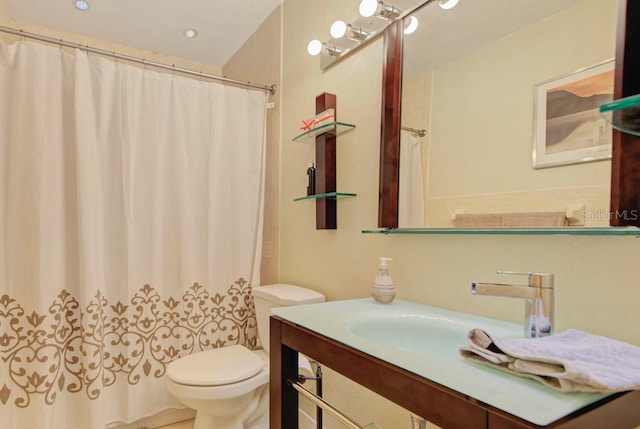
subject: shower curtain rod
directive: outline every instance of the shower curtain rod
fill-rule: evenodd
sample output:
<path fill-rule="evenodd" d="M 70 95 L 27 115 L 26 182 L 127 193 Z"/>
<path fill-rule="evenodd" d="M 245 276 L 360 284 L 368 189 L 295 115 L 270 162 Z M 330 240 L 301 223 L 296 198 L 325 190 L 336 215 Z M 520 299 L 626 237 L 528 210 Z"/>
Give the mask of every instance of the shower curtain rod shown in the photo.
<path fill-rule="evenodd" d="M 400 128 L 402 129 L 417 135 L 420 137 L 424 137 L 426 135 L 427 131 L 426 129 L 417 129 L 409 127 L 403 126 Z"/>
<path fill-rule="evenodd" d="M 66 47 L 79 49 L 96 54 L 157 68 L 186 74 L 199 77 L 262 90 L 268 92 L 273 96 L 276 92 L 276 84 L 264 85 L 247 82 L 210 74 L 165 64 L 136 57 L 105 50 L 91 47 L 88 45 L 84 45 L 33 33 L 0 25 L 0 31 L 6 33 Z"/>

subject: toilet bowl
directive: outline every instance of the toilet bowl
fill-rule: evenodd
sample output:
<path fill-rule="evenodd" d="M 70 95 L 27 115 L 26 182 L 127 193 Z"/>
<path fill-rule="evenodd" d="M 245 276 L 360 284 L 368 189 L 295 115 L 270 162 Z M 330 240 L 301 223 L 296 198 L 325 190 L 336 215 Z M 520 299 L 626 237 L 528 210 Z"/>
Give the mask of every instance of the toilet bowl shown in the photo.
<path fill-rule="evenodd" d="M 302 287 L 285 284 L 273 284 L 252 289 L 254 299 L 259 337 L 262 341 L 263 350 L 250 350 L 240 344 L 196 353 L 176 360 L 167 366 L 167 389 L 177 400 L 196 411 L 194 429 L 268 429 L 269 423 L 268 413 L 269 349 L 269 317 L 271 308 L 281 306 L 297 305 L 324 301 L 324 295 Z M 310 368 L 307 360 L 301 356 L 300 368 Z"/>

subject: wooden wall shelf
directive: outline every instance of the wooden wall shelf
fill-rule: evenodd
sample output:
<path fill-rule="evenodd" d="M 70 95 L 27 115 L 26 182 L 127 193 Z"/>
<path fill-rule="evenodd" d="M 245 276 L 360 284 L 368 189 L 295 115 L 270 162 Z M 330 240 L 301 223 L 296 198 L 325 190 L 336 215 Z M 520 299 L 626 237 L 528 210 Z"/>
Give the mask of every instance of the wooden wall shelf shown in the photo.
<path fill-rule="evenodd" d="M 297 198 L 293 201 L 316 200 L 316 229 L 337 229 L 337 199 L 343 197 L 355 197 L 356 193 L 337 192 L 336 187 L 336 146 L 337 136 L 355 128 L 355 125 L 334 120 L 334 121 L 304 132 L 294 137 L 293 141 L 307 142 L 315 137 L 315 166 L 316 170 L 315 189 L 315 194 Z M 335 94 L 323 93 L 316 97 L 316 114 L 322 113 L 329 109 L 334 109 L 335 118 L 337 118 L 337 102 Z"/>

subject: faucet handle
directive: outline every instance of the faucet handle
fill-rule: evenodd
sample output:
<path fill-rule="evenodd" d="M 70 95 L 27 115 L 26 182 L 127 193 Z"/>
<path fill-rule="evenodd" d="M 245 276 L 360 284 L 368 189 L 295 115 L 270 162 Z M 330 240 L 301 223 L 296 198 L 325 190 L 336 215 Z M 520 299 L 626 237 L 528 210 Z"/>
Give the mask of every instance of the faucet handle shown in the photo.
<path fill-rule="evenodd" d="M 499 270 L 495 273 L 502 275 L 527 275 L 529 279 L 529 287 L 536 287 L 550 289 L 554 289 L 554 274 L 550 273 L 528 272 L 521 272 L 511 271 Z"/>

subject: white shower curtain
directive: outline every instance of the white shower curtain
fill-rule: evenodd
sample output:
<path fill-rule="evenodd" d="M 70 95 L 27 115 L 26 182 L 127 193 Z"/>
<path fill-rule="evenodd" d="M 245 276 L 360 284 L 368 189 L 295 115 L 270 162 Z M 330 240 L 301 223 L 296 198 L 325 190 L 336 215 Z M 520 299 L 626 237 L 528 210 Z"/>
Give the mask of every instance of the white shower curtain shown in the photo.
<path fill-rule="evenodd" d="M 400 148 L 399 207 L 398 209 L 399 213 L 398 226 L 401 228 L 420 228 L 424 227 L 424 181 L 422 163 L 422 150 L 421 139 L 416 134 L 402 129 Z"/>
<path fill-rule="evenodd" d="M 145 70 L 87 54 L 29 42 L 12 45 L 0 45 L 0 426 L 9 429 L 103 429 L 109 422 L 129 422 L 164 409 L 181 406 L 166 392 L 164 374 L 170 360 L 196 351 L 239 343 L 252 347 L 256 345 L 256 329 L 249 284 L 258 284 L 262 223 L 266 94 Z"/>

